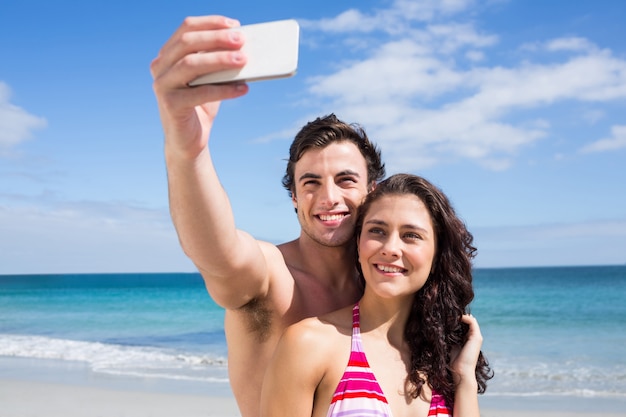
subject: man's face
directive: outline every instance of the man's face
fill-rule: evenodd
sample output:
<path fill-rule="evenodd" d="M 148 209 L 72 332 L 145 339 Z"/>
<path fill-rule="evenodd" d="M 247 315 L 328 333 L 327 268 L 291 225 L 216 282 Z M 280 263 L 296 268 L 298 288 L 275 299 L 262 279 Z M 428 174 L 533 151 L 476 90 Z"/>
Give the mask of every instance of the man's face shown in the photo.
<path fill-rule="evenodd" d="M 302 230 L 301 236 L 306 236 L 323 246 L 341 246 L 352 240 L 357 209 L 368 192 L 368 182 L 366 161 L 355 144 L 346 141 L 331 144 L 322 149 L 313 148 L 305 152 L 295 166 L 294 177 L 295 190 L 292 199 Z"/>

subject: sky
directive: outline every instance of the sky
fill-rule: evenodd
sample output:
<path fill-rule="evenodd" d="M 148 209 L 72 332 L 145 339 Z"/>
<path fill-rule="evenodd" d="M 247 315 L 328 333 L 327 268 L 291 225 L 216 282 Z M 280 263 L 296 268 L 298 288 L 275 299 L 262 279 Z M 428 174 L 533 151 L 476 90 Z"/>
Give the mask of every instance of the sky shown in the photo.
<path fill-rule="evenodd" d="M 360 124 L 380 147 L 389 173 L 408 172 L 423 176 L 442 188 L 472 233 L 479 252 L 474 264 L 480 268 L 617 264 L 626 264 L 626 4 L 621 0 L 586 1 L 470 0 L 411 0 L 218 2 L 190 0 L 139 2 L 112 0 L 105 2 L 24 0 L 4 3 L 0 15 L 0 274 L 135 272 L 193 272 L 195 267 L 183 254 L 169 216 L 162 130 L 149 71 L 150 62 L 187 15 L 222 14 L 247 24 L 294 18 L 301 24 L 298 70 L 293 78 L 252 83 L 247 96 L 223 102 L 209 144 L 221 180 L 230 197 L 238 227 L 263 240 L 278 243 L 297 238 L 300 229 L 287 193 L 281 186 L 289 144 L 301 125 L 331 112 L 347 122 Z"/>

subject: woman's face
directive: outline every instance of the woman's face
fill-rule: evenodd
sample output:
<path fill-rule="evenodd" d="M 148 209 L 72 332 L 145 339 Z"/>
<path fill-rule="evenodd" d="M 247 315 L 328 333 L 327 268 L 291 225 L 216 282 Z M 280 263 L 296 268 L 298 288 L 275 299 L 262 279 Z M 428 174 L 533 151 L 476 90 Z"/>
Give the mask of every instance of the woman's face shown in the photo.
<path fill-rule="evenodd" d="M 435 236 L 429 211 L 421 200 L 413 194 L 404 194 L 400 195 L 387 195 L 373 202 L 364 218 L 361 234 L 358 241 L 359 259 L 367 287 L 383 298 L 412 295 L 423 287 L 430 273 L 436 250 Z"/>

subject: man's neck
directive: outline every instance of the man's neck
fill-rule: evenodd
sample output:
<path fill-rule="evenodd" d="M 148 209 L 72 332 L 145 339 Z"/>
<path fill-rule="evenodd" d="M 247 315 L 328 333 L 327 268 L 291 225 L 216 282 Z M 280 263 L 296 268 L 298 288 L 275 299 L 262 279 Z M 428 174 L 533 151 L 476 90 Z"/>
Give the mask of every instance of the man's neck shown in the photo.
<path fill-rule="evenodd" d="M 299 271 L 331 286 L 343 287 L 347 281 L 350 281 L 356 277 L 356 265 L 355 250 L 352 245 L 334 246 L 326 246 L 314 241 L 305 235 L 293 241 L 282 245 L 289 254 L 286 258 L 289 259 L 289 267 Z M 345 279 L 349 276 L 349 280 Z"/>

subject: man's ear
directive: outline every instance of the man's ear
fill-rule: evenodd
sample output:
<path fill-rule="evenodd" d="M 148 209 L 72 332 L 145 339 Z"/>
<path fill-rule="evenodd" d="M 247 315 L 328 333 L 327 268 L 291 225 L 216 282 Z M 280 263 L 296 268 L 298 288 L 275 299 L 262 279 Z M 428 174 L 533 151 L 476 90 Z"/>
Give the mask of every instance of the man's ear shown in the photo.
<path fill-rule="evenodd" d="M 377 182 L 376 181 L 372 181 L 369 185 L 368 190 L 368 192 L 372 192 L 376 187 L 377 186 Z"/>
<path fill-rule="evenodd" d="M 297 203 L 297 198 L 295 194 L 295 193 L 292 192 L 291 195 L 292 203 L 294 207 L 294 209 L 296 213 L 298 212 Z"/>

